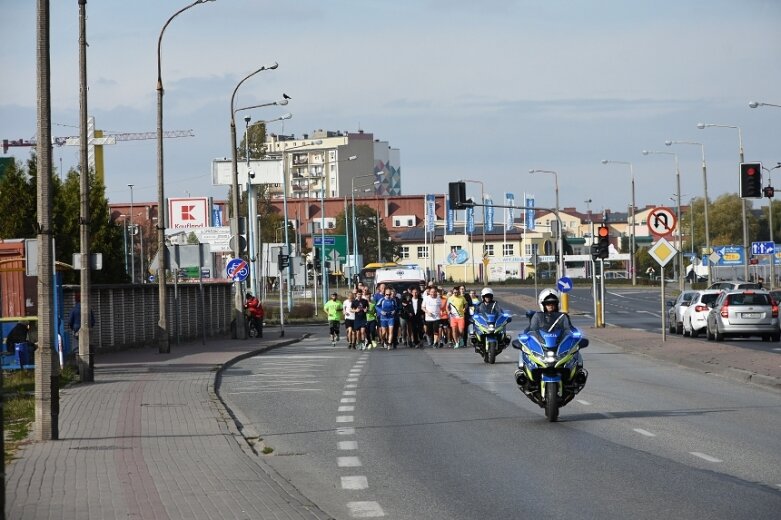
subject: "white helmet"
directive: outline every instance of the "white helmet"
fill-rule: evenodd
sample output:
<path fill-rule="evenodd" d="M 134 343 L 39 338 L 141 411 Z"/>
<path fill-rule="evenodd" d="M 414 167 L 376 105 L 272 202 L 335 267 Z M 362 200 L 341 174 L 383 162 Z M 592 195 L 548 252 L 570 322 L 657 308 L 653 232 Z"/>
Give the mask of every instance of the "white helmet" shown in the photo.
<path fill-rule="evenodd" d="M 539 306 L 542 311 L 546 309 L 543 303 L 553 301 L 558 309 L 559 303 L 559 296 L 557 291 L 552 289 L 545 289 L 540 292 L 538 299 Z"/>
<path fill-rule="evenodd" d="M 481 299 L 487 295 L 490 295 L 492 298 L 493 296 L 493 292 L 491 288 L 487 287 L 481 290 Z"/>

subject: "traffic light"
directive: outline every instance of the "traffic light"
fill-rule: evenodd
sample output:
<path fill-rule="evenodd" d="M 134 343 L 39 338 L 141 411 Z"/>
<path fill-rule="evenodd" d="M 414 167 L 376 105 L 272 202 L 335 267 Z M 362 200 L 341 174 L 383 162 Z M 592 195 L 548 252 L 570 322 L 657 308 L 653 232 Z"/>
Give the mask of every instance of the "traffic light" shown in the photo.
<path fill-rule="evenodd" d="M 473 207 L 474 203 L 466 198 L 466 193 L 465 182 L 449 182 L 449 190 L 448 209 L 455 210 L 461 210 L 469 207 Z"/>
<path fill-rule="evenodd" d="M 774 187 L 770 186 L 766 186 L 763 190 L 764 197 L 769 198 L 774 198 Z"/>
<path fill-rule="evenodd" d="M 598 229 L 597 257 L 601 259 L 605 259 L 609 257 L 609 248 L 610 244 L 609 227 L 602 224 Z"/>
<path fill-rule="evenodd" d="M 319 248 L 315 246 L 314 249 L 314 261 L 313 259 L 314 269 L 318 272 L 320 272 L 321 268 L 320 248 Z"/>
<path fill-rule="evenodd" d="M 761 168 L 761 163 L 740 163 L 740 194 L 741 198 L 762 198 L 763 194 Z"/>
<path fill-rule="evenodd" d="M 279 271 L 281 271 L 288 267 L 290 262 L 290 258 L 289 255 L 284 254 L 280 253 L 278 256 L 278 267 Z"/>

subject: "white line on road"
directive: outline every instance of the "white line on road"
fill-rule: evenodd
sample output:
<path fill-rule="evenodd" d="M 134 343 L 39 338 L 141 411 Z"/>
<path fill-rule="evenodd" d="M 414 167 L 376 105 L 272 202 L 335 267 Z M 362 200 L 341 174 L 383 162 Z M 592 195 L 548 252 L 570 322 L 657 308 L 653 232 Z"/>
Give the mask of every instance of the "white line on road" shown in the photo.
<path fill-rule="evenodd" d="M 345 380 L 348 382 L 358 382 L 359 380 L 359 378 L 355 377 L 350 377 Z"/>
<path fill-rule="evenodd" d="M 343 397 L 344 396 L 355 396 L 357 392 L 358 391 L 352 390 L 346 390 L 342 392 Z"/>
<path fill-rule="evenodd" d="M 357 385 L 353 383 L 348 383 L 350 384 L 345 384 L 344 388 L 357 388 Z"/>
<path fill-rule="evenodd" d="M 355 433 L 355 428 L 353 427 L 341 427 L 336 429 L 337 436 L 338 435 L 354 435 Z"/>
<path fill-rule="evenodd" d="M 251 394 L 264 393 L 287 392 L 319 392 L 321 389 L 313 388 L 276 388 L 270 389 L 258 388 L 250 391 L 225 392 L 229 395 Z"/>
<path fill-rule="evenodd" d="M 588 406 L 590 406 L 592 403 L 588 401 L 578 399 L 577 402 L 579 402 L 581 404 Z"/>
<path fill-rule="evenodd" d="M 648 437 L 655 437 L 656 435 L 646 430 L 638 428 L 635 428 L 634 431 Z"/>
<path fill-rule="evenodd" d="M 383 510 L 377 502 L 371 501 L 363 501 L 359 502 L 348 502 L 347 505 L 350 510 L 350 516 L 356 518 L 363 518 L 382 517 L 386 515 Z"/>
<path fill-rule="evenodd" d="M 691 452 L 689 453 L 693 455 L 709 462 L 718 463 L 723 462 L 722 460 L 700 452 Z"/>
<path fill-rule="evenodd" d="M 340 450 L 344 450 L 345 451 L 352 450 L 356 450 L 357 448 L 357 441 L 340 441 L 337 443 L 339 451 Z"/>
<path fill-rule="evenodd" d="M 347 456 L 343 457 L 337 457 L 337 463 L 339 467 L 358 467 L 363 466 L 359 458 L 354 456 Z"/>
<path fill-rule="evenodd" d="M 339 401 L 342 403 L 354 403 L 356 402 L 356 398 L 343 398 Z"/>
<path fill-rule="evenodd" d="M 354 416 L 337 416 L 336 418 L 336 422 L 339 423 L 354 422 Z"/>
<path fill-rule="evenodd" d="M 341 485 L 342 489 L 355 490 L 360 490 L 368 488 L 368 484 L 367 477 L 363 476 L 341 476 Z"/>
<path fill-rule="evenodd" d="M 353 412 L 355 408 L 355 406 L 347 405 L 345 406 L 339 406 L 337 411 L 340 412 Z"/>

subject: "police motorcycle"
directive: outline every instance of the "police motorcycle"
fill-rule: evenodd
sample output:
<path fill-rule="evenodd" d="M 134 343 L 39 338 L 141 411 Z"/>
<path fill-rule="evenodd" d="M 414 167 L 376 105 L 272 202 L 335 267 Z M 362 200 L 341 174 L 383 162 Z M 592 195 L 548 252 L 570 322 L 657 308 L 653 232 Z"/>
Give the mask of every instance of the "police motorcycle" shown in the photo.
<path fill-rule="evenodd" d="M 512 318 L 510 314 L 501 311 L 495 303 L 490 307 L 495 308 L 496 312 L 477 312 L 472 316 L 473 326 L 473 335 L 471 340 L 476 352 L 482 356 L 485 363 L 494 364 L 497 356 L 510 342 L 510 338 L 506 333 L 507 324 L 511 322 Z M 481 299 L 490 295 L 491 299 L 493 298 L 493 291 L 489 288 L 484 288 L 481 293 Z"/>
<path fill-rule="evenodd" d="M 584 369 L 580 349 L 587 347 L 589 342 L 580 331 L 569 323 L 569 317 L 564 313 L 559 313 L 554 322 L 538 330 L 532 331 L 528 328 L 512 342 L 513 348 L 520 350 L 519 368 L 515 373 L 516 381 L 521 391 L 531 400 L 545 410 L 545 415 L 549 422 L 554 422 L 558 419 L 559 409 L 567 404 L 584 388 L 589 373 Z M 540 307 L 544 312 L 545 304 L 554 303 L 558 311 L 558 297 L 555 291 L 547 289 L 542 291 L 539 298 Z M 526 314 L 531 323 L 536 312 L 530 309 Z M 567 320 L 565 328 L 563 320 Z"/>

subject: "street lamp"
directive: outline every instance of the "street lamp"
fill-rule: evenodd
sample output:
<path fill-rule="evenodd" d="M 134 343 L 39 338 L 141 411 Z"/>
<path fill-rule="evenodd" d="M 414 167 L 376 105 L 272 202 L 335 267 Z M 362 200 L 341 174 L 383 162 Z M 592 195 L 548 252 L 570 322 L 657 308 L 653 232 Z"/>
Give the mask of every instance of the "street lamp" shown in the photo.
<path fill-rule="evenodd" d="M 557 234 L 558 250 L 559 250 L 558 257 L 559 259 L 557 271 L 557 278 L 560 278 L 564 276 L 563 247 L 563 229 L 561 229 L 561 222 L 559 208 L 559 189 L 558 176 L 557 172 L 552 170 L 530 169 L 529 174 L 541 173 L 552 174 L 554 177 L 555 201 L 556 219 L 556 224 L 559 229 Z"/>
<path fill-rule="evenodd" d="M 167 254 L 165 242 L 166 214 L 165 208 L 164 181 L 163 140 L 163 99 L 164 91 L 162 79 L 161 54 L 161 47 L 164 31 L 174 18 L 183 12 L 197 5 L 215 0 L 196 0 L 172 15 L 166 22 L 161 30 L 158 40 L 157 51 L 157 150 L 158 212 L 157 236 L 158 250 L 158 298 L 159 314 L 157 335 L 159 344 L 158 348 L 159 353 L 170 353 L 167 319 L 167 291 L 165 274 Z"/>
<path fill-rule="evenodd" d="M 629 167 L 631 179 L 631 209 L 630 262 L 630 266 L 632 278 L 632 286 L 636 285 L 636 263 L 635 252 L 636 248 L 635 233 L 635 178 L 633 172 L 633 166 L 631 162 L 623 161 L 618 161 L 603 159 L 601 164 L 621 164 L 628 165 Z"/>
<path fill-rule="evenodd" d="M 749 103 L 749 107 L 752 108 L 756 108 L 760 106 L 768 106 L 772 107 L 781 108 L 781 105 L 769 103 L 768 103 L 752 101 L 750 102 Z"/>
<path fill-rule="evenodd" d="M 773 290 L 775 285 L 775 245 L 773 223 L 773 197 L 768 195 L 768 203 L 769 201 L 768 212 L 769 237 L 772 244 L 774 244 L 774 250 L 770 257 L 770 290 Z M 770 178 L 770 174 L 773 170 L 781 168 L 781 161 L 774 167 L 769 169 L 763 166 L 763 167 L 768 173 L 768 188 L 772 188 L 772 183 Z"/>
<path fill-rule="evenodd" d="M 747 203 L 746 199 L 741 198 L 742 220 L 743 241 L 744 259 L 744 279 L 748 281 L 749 277 L 749 241 L 748 234 L 747 211 Z M 740 163 L 744 163 L 744 152 L 741 128 L 736 125 L 732 125 L 705 123 L 698 123 L 697 128 L 702 129 L 710 127 L 721 128 L 726 128 L 737 129 L 739 142 L 739 157 Z"/>
<path fill-rule="evenodd" d="M 134 184 L 130 184 L 126 185 L 130 188 L 130 209 L 129 213 L 130 245 L 131 267 L 131 283 L 134 284 L 135 282 L 134 251 L 134 239 L 133 216 L 134 207 L 133 194 L 133 190 Z"/>
<path fill-rule="evenodd" d="M 230 103 L 230 129 L 232 156 L 232 170 L 233 174 L 232 178 L 231 209 L 231 235 L 235 236 L 233 250 L 234 258 L 240 258 L 239 229 L 239 212 L 238 177 L 236 131 L 235 115 L 237 111 L 235 108 L 235 96 L 240 86 L 247 80 L 253 76 L 265 70 L 277 69 L 278 65 L 275 61 L 271 66 L 263 66 L 247 75 L 237 84 L 232 93 Z M 239 339 L 246 339 L 246 330 L 243 324 L 243 297 L 241 289 L 241 283 L 237 278 L 234 284 L 234 308 L 232 313 L 236 327 L 236 337 Z"/>
<path fill-rule="evenodd" d="M 674 140 L 668 140 L 664 142 L 666 146 L 670 146 L 676 144 L 696 145 L 701 147 L 704 194 L 704 221 L 705 229 L 706 251 L 706 256 L 711 254 L 709 228 L 709 201 L 707 187 L 707 170 L 704 144 L 698 142 Z M 708 285 L 710 286 L 712 282 L 712 274 L 711 261 L 708 259 Z"/>
<path fill-rule="evenodd" d="M 681 209 L 681 192 L 680 177 L 679 162 L 677 153 L 673 152 L 643 150 L 642 155 L 656 154 L 673 156 L 675 164 L 676 180 L 676 196 L 675 200 L 676 204 L 677 230 L 678 238 L 677 242 L 678 254 L 678 268 L 679 290 L 684 291 L 684 267 L 683 263 Z"/>
<path fill-rule="evenodd" d="M 357 238 L 357 233 L 355 205 L 355 199 L 354 195 L 355 191 L 355 180 L 357 179 L 376 178 L 376 174 L 372 173 L 373 174 L 360 175 L 352 177 L 351 182 L 351 193 L 352 215 L 353 250 L 353 265 L 356 264 L 358 255 Z M 359 266 L 355 265 L 356 273 L 360 268 Z"/>

